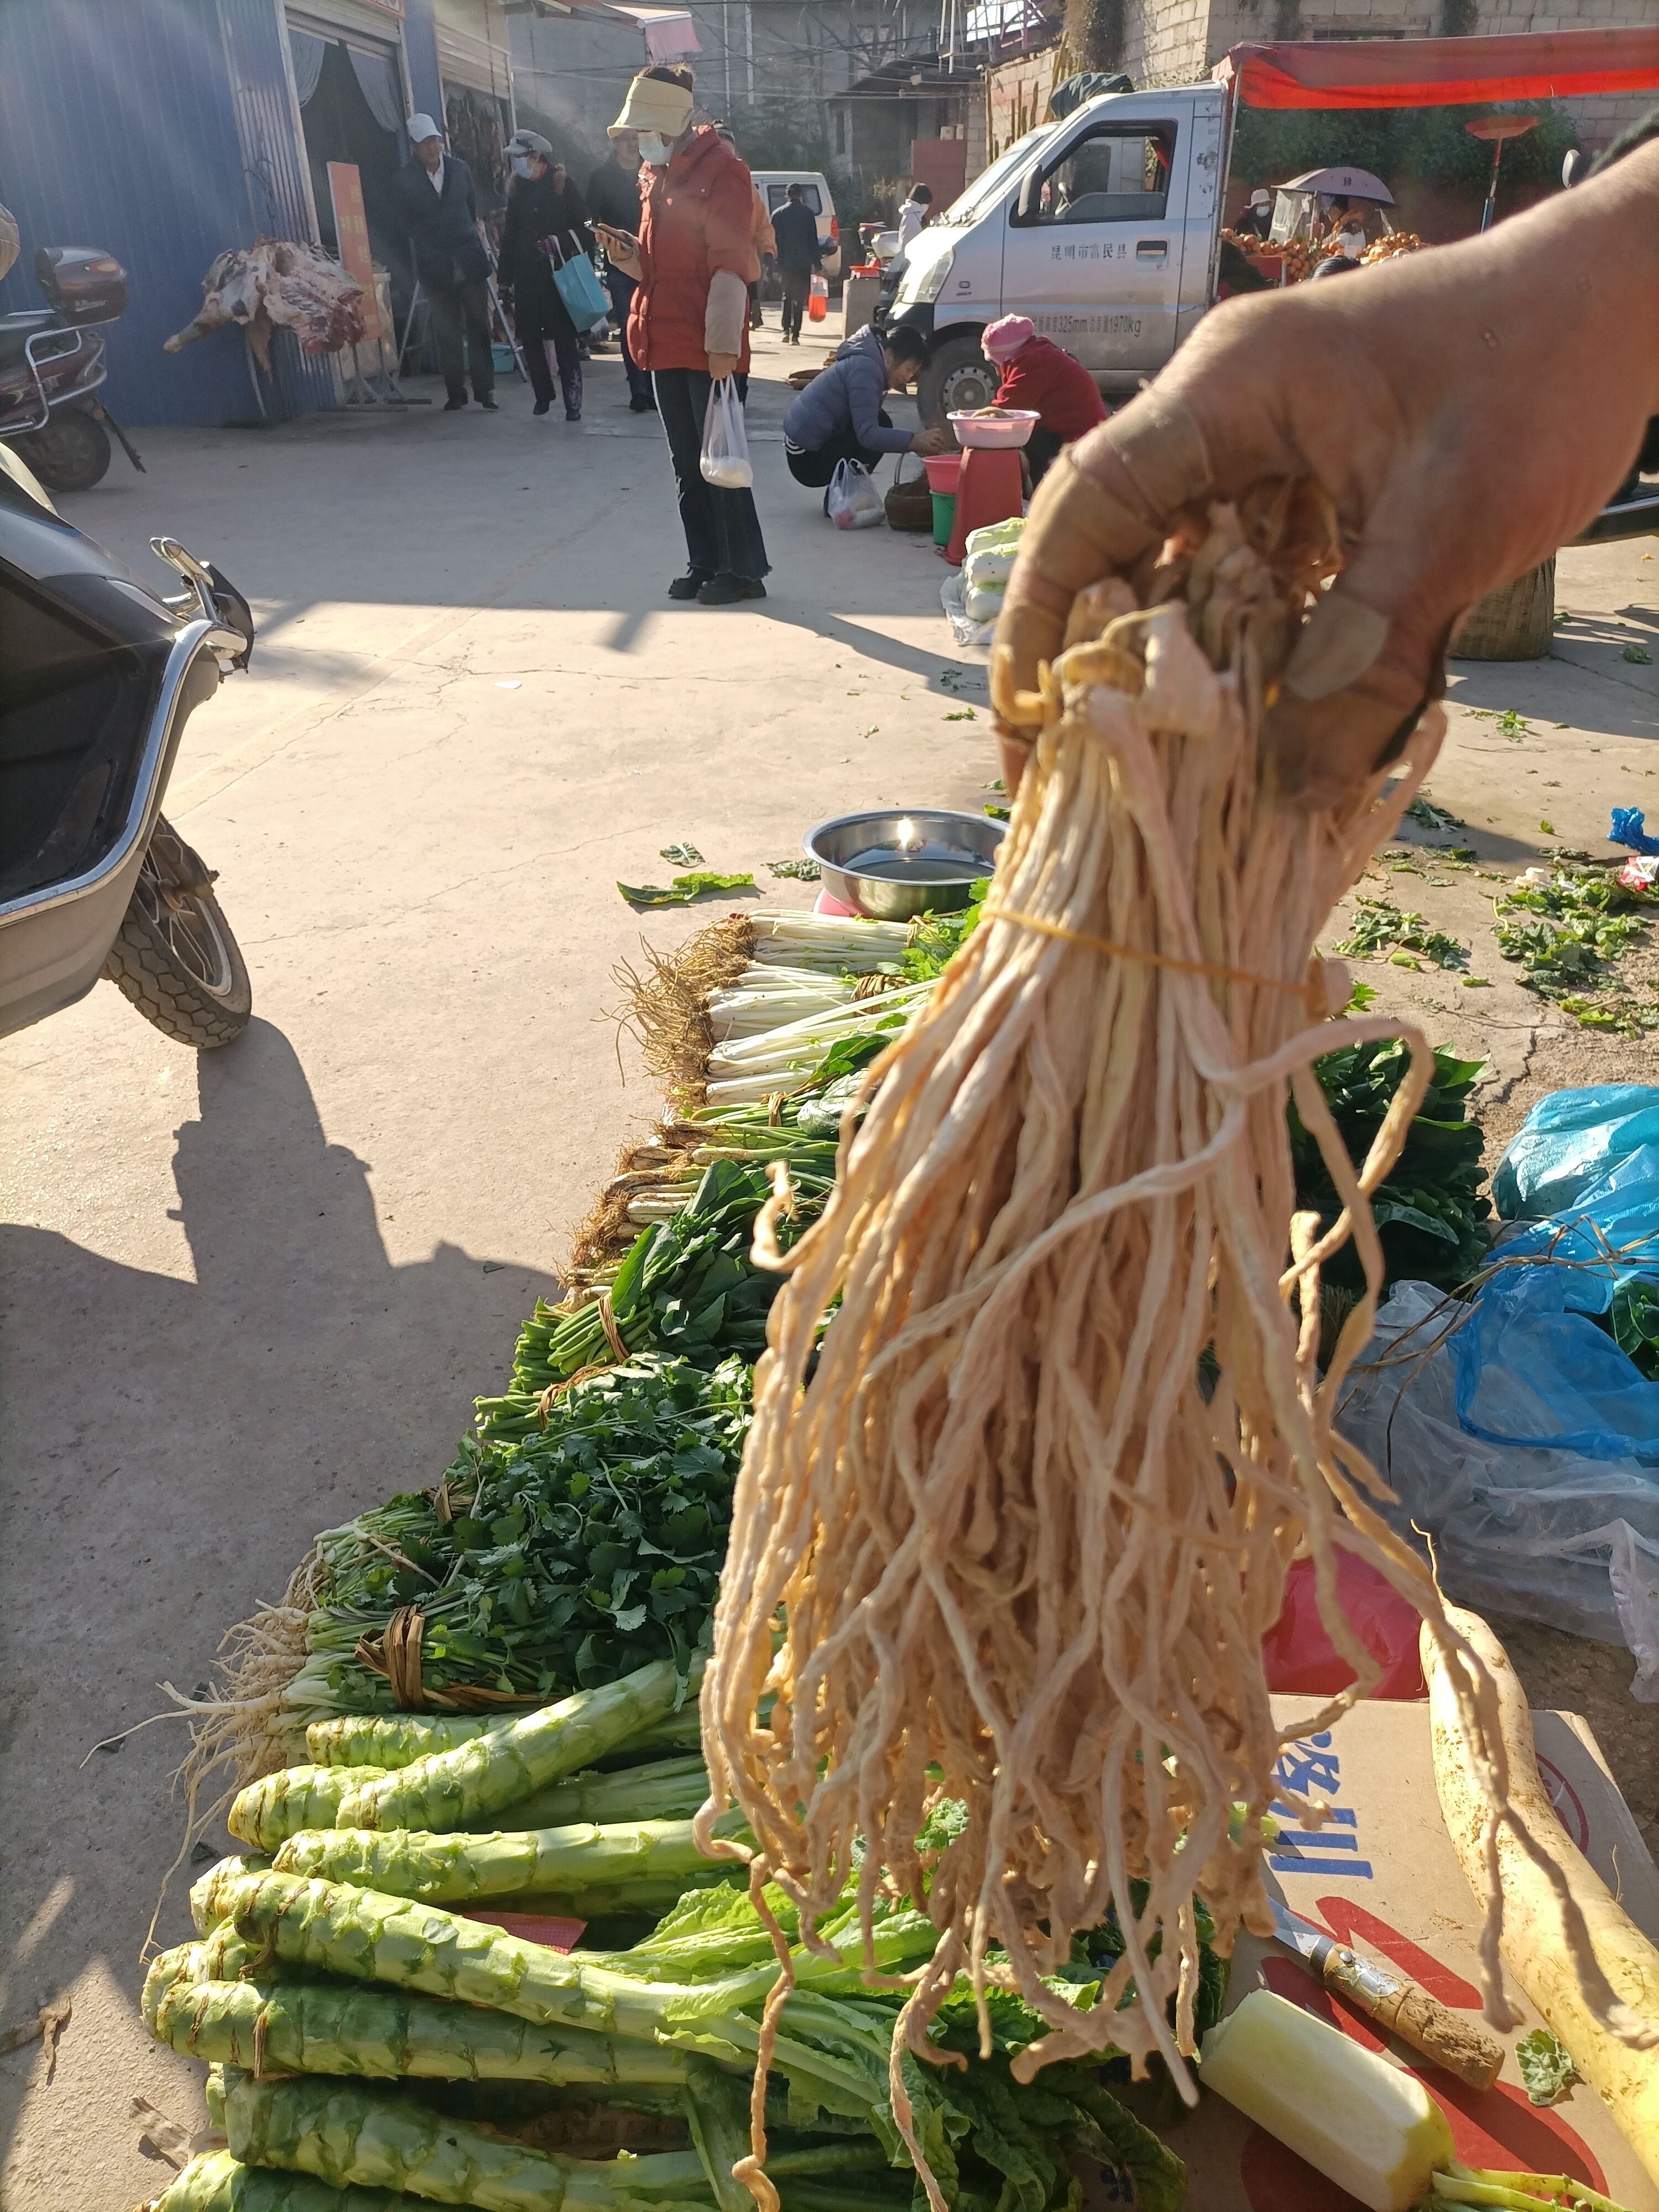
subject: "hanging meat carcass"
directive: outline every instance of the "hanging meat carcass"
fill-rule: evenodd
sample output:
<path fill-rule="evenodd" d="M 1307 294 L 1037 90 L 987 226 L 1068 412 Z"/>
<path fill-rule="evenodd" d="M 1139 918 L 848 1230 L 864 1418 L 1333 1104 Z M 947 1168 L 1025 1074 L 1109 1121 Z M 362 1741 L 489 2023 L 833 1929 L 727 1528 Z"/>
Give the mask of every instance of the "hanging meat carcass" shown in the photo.
<path fill-rule="evenodd" d="M 251 247 L 230 249 L 216 257 L 204 281 L 204 302 L 193 322 L 163 343 L 165 351 L 174 355 L 188 343 L 230 322 L 244 327 L 260 367 L 269 374 L 272 326 L 292 327 L 307 353 L 331 353 L 363 337 L 363 288 L 318 246 L 261 237 Z"/>

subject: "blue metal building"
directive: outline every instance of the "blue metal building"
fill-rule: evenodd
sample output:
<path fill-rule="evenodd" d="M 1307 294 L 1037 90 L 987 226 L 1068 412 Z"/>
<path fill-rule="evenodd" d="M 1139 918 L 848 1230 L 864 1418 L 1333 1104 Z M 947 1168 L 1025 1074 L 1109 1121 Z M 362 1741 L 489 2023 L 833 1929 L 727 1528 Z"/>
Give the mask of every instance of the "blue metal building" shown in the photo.
<path fill-rule="evenodd" d="M 129 273 L 130 302 L 123 319 L 105 330 L 111 372 L 105 398 L 121 422 L 211 425 L 301 411 L 335 404 L 338 388 L 332 362 L 305 356 L 285 331 L 272 349 L 274 380 L 258 391 L 241 331 L 227 327 L 166 356 L 162 342 L 194 319 L 208 267 L 219 252 L 264 235 L 333 242 L 331 211 L 317 203 L 322 148 L 303 115 L 294 55 L 339 41 L 344 98 L 363 100 L 343 64 L 349 59 L 368 96 L 356 125 L 374 137 L 383 165 L 409 157 L 400 116 L 421 109 L 454 124 L 469 100 L 511 130 L 511 78 L 495 59 L 507 44 L 495 0 L 0 0 L 0 200 L 18 220 L 23 252 L 0 289 L 0 310 L 39 307 L 32 264 L 40 245 L 96 246 L 117 256 Z"/>

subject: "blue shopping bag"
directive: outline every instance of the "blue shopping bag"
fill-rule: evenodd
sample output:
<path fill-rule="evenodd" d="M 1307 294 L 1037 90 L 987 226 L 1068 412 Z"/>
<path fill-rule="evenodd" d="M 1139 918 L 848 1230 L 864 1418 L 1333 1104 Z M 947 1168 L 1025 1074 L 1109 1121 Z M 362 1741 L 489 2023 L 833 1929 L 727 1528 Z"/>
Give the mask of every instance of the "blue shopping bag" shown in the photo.
<path fill-rule="evenodd" d="M 567 234 L 570 247 L 567 252 L 557 240 L 538 241 L 550 249 L 554 283 L 578 332 L 585 332 L 606 317 L 609 302 L 590 258 L 582 252 L 574 234 Z"/>

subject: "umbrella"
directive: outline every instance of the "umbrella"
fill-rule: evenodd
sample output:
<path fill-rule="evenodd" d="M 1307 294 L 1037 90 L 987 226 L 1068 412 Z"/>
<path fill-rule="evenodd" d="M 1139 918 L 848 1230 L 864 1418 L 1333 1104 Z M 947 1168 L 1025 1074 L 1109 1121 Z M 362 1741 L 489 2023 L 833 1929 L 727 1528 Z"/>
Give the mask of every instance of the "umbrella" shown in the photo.
<path fill-rule="evenodd" d="M 1310 171 L 1277 188 L 1287 193 L 1342 196 L 1389 206 L 1395 204 L 1393 195 L 1377 177 L 1364 169 L 1333 167 Z"/>

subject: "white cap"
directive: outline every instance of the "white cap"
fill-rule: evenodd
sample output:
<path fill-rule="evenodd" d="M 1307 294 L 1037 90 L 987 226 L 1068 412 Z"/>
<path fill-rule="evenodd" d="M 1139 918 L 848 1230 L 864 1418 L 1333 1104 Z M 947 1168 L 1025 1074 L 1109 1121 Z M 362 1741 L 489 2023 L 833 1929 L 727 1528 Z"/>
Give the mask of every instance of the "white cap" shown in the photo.
<path fill-rule="evenodd" d="M 1257 187 L 1251 194 L 1250 205 L 1255 206 L 1266 206 L 1271 204 L 1271 196 L 1265 188 Z"/>
<path fill-rule="evenodd" d="M 441 138 L 443 134 L 438 124 L 428 114 L 418 112 L 408 118 L 406 127 L 410 141 L 416 144 L 433 137 Z"/>

